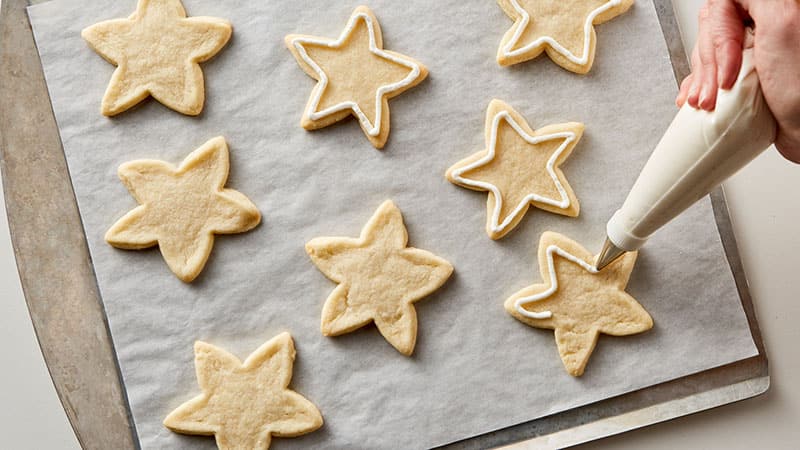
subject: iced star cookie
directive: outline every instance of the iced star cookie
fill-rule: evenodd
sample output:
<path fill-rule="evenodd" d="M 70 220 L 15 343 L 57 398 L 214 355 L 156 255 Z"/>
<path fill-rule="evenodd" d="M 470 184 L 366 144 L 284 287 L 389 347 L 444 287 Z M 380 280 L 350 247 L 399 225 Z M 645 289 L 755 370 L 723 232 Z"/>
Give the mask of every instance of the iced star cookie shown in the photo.
<path fill-rule="evenodd" d="M 507 31 L 502 40 L 497 55 L 497 62 L 503 66 L 516 64 L 538 57 L 544 50 L 555 63 L 568 70 L 580 74 L 586 74 L 591 68 L 595 55 L 596 37 L 594 25 L 605 22 L 627 11 L 633 4 L 635 0 L 496 0 L 506 14 L 514 20 L 513 26 Z"/>
<path fill-rule="evenodd" d="M 581 376 L 597 341 L 600 333 L 616 336 L 624 336 L 643 332 L 653 327 L 652 318 L 638 302 L 625 291 L 637 254 L 629 252 L 599 272 L 592 266 L 596 258 L 578 244 L 562 235 L 552 232 L 545 232 L 541 237 L 538 254 L 540 270 L 544 283 L 526 287 L 505 301 L 506 311 L 520 321 L 537 328 L 553 329 L 559 353 L 567 372 L 574 376 Z"/>
<path fill-rule="evenodd" d="M 172 431 L 183 434 L 215 436 L 218 448 L 222 450 L 265 450 L 269 448 L 272 436 L 283 437 L 294 437 L 314 431 L 323 426 L 323 419 L 317 407 L 304 397 L 288 388 L 292 376 L 294 359 L 296 354 L 292 337 L 287 333 L 282 333 L 257 349 L 243 363 L 225 350 L 203 342 L 197 342 L 194 347 L 196 372 L 202 394 L 184 403 L 166 417 L 163 424 Z"/>
<path fill-rule="evenodd" d="M 213 246 L 215 234 L 232 234 L 248 231 L 260 223 L 261 215 L 253 203 L 238 191 L 224 188 L 229 173 L 229 150 L 224 138 L 218 137 L 209 141 L 186 157 L 179 167 L 157 160 L 141 160 L 128 162 L 119 167 L 118 174 L 123 183 L 140 205 L 118 220 L 105 235 L 106 242 L 120 249 L 143 249 L 157 245 L 167 264 L 175 275 L 185 282 L 192 282 L 203 269 Z"/>
<path fill-rule="evenodd" d="M 566 123 L 547 126 L 534 131 L 519 113 L 502 101 L 493 100 L 488 107 L 486 119 L 486 149 L 458 162 L 447 170 L 446 178 L 454 184 L 477 191 L 488 191 L 486 231 L 491 239 L 500 239 L 517 226 L 531 205 L 543 210 L 576 218 L 579 213 L 579 202 L 559 166 L 567 159 L 582 136 L 584 125 L 579 123 Z"/>
<path fill-rule="evenodd" d="M 306 244 L 306 250 L 312 261 L 323 274 L 338 285 L 326 300 L 322 311 L 321 329 L 324 336 L 335 336 L 351 332 L 374 321 L 379 331 L 391 345 L 404 355 L 411 355 L 415 347 L 417 332 L 417 317 L 413 303 L 427 296 L 443 285 L 453 272 L 452 264 L 429 252 L 407 246 L 408 237 L 400 210 L 390 201 L 386 201 L 379 208 L 363 229 L 359 238 L 333 237 L 316 238 Z"/>
<path fill-rule="evenodd" d="M 101 113 L 107 116 L 113 116 L 129 109 L 150 96 L 171 109 L 187 115 L 199 115 L 203 108 L 205 95 L 203 74 L 199 64 L 212 58 L 226 45 L 232 34 L 232 27 L 226 20 L 210 17 L 187 17 L 180 0 L 139 0 L 136 11 L 126 19 L 117 19 L 101 22 L 83 29 L 81 35 L 98 54 L 111 63 L 117 66 L 102 100 Z"/>
<path fill-rule="evenodd" d="M 301 126 L 308 130 L 319 129 L 340 121 L 351 115 L 355 116 L 370 142 L 378 149 L 383 148 L 389 136 L 390 117 L 388 100 L 417 85 L 426 78 L 428 71 L 421 63 L 407 56 L 383 49 L 381 28 L 373 12 L 365 6 L 359 6 L 352 14 L 344 30 L 337 40 L 304 35 L 287 35 L 284 41 L 303 70 L 310 76 L 318 81 L 312 92 L 301 120 Z"/>

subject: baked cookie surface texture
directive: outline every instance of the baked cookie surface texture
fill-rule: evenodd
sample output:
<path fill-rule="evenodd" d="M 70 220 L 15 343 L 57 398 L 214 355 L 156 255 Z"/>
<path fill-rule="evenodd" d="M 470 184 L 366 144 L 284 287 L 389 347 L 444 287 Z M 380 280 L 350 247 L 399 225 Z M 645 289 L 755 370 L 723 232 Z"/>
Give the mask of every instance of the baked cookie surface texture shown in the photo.
<path fill-rule="evenodd" d="M 353 13 L 340 37 L 333 39 L 302 35 L 287 35 L 285 43 L 303 70 L 310 76 L 318 81 L 311 94 L 301 120 L 302 127 L 308 130 L 319 129 L 340 121 L 351 115 L 356 117 L 370 142 L 378 149 L 383 148 L 389 136 L 390 116 L 388 100 L 417 85 L 425 79 L 428 72 L 424 65 L 414 59 L 383 48 L 381 28 L 376 17 L 369 8 L 360 5 Z"/>
<path fill-rule="evenodd" d="M 294 437 L 314 431 L 322 426 L 323 419 L 317 407 L 304 397 L 288 387 L 292 378 L 293 366 L 296 354 L 293 341 L 289 333 L 282 333 L 261 346 L 242 363 L 239 359 L 222 349 L 203 342 L 196 342 L 194 347 L 197 378 L 202 394 L 183 404 L 168 415 L 163 423 L 170 430 L 183 434 L 215 436 L 218 448 L 225 450 L 264 450 L 269 448 L 272 436 L 281 437 Z"/>
<path fill-rule="evenodd" d="M 306 250 L 312 261 L 323 274 L 338 285 L 326 300 L 322 312 L 321 329 L 324 336 L 335 336 L 351 332 L 374 321 L 379 331 L 391 345 L 404 355 L 410 355 L 415 347 L 417 332 L 417 317 L 413 303 L 427 296 L 443 285 L 453 272 L 452 264 L 429 252 L 407 246 L 408 237 L 400 210 L 390 201 L 386 201 L 379 208 L 363 229 L 359 238 L 327 237 L 315 238 L 306 244 Z"/>
<path fill-rule="evenodd" d="M 113 116 L 129 109 L 150 96 L 171 109 L 187 115 L 199 115 L 202 111 L 205 97 L 204 78 L 199 63 L 209 60 L 225 46 L 232 34 L 232 27 L 226 20 L 212 17 L 188 17 L 180 0 L 139 0 L 136 11 L 126 19 L 117 19 L 101 22 L 83 29 L 81 35 L 98 54 L 117 67 L 113 74 L 102 101 L 101 112 L 107 116 Z"/>
<path fill-rule="evenodd" d="M 218 137 L 209 141 L 186 157 L 179 167 L 157 160 L 140 160 L 124 163 L 117 169 L 120 179 L 140 205 L 119 219 L 106 233 L 105 240 L 112 246 L 123 249 L 143 249 L 157 245 L 165 261 L 174 274 L 184 282 L 190 282 L 197 277 L 205 265 L 212 249 L 215 234 L 232 234 L 248 231 L 260 223 L 261 215 L 255 205 L 240 192 L 225 188 L 229 169 L 229 150 L 224 138 Z"/>
<path fill-rule="evenodd" d="M 533 327 L 553 330 L 559 353 L 567 372 L 574 376 L 581 376 L 601 333 L 616 336 L 624 336 L 643 332 L 653 327 L 652 318 L 638 302 L 625 291 L 632 270 L 637 256 L 635 252 L 627 253 L 599 272 L 593 266 L 595 257 L 577 243 L 557 233 L 545 232 L 541 237 L 538 254 L 540 270 L 544 283 L 526 287 L 506 300 L 505 308 L 513 317 Z"/>
<path fill-rule="evenodd" d="M 500 65 L 507 66 L 523 62 L 537 57 L 544 51 L 555 63 L 568 70 L 580 74 L 585 74 L 590 70 L 594 60 L 596 43 L 596 36 L 594 25 L 605 22 L 627 11 L 633 4 L 635 0 L 496 0 L 504 11 L 515 23 L 504 35 L 497 53 L 497 60 Z"/>
<path fill-rule="evenodd" d="M 579 123 L 567 123 L 547 126 L 534 131 L 519 113 L 502 101 L 493 100 L 488 107 L 486 118 L 486 149 L 458 162 L 447 170 L 446 179 L 459 186 L 478 191 L 488 191 L 486 231 L 491 239 L 500 239 L 517 226 L 531 205 L 543 210 L 575 218 L 579 213 L 579 202 L 559 166 L 567 159 L 582 136 L 584 125 Z"/>

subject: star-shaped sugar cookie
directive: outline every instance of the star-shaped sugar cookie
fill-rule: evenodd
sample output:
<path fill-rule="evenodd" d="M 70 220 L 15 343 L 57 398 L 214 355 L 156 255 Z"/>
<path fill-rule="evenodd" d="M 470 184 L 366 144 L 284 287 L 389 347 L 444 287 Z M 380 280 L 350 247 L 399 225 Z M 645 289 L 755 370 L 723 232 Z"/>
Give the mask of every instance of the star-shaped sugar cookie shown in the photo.
<path fill-rule="evenodd" d="M 106 233 L 105 239 L 112 246 L 123 249 L 141 249 L 158 245 L 162 255 L 174 274 L 183 281 L 190 282 L 196 278 L 203 269 L 213 246 L 215 234 L 231 234 L 245 232 L 259 224 L 261 216 L 254 204 L 240 192 L 224 188 L 229 173 L 229 150 L 224 138 L 218 137 L 209 141 L 186 157 L 179 167 L 157 160 L 141 160 L 128 162 L 119 167 L 118 174 L 123 183 L 140 205 L 118 220 Z"/>
<path fill-rule="evenodd" d="M 303 70 L 310 76 L 319 81 L 312 91 L 300 124 L 309 131 L 325 127 L 342 120 L 351 115 L 356 117 L 370 142 L 378 149 L 383 148 L 389 136 L 390 118 L 388 100 L 417 85 L 427 77 L 427 69 L 421 63 L 409 57 L 383 49 L 382 34 L 377 18 L 369 8 L 361 6 L 354 11 L 340 37 L 336 40 L 303 35 L 290 35 L 285 38 L 286 44 Z"/>
<path fill-rule="evenodd" d="M 500 65 L 507 66 L 530 60 L 538 56 L 545 51 L 552 60 L 562 67 L 575 73 L 584 74 L 590 70 L 595 56 L 596 37 L 594 25 L 605 22 L 627 11 L 633 4 L 635 0 L 497 0 L 502 9 L 515 21 L 512 27 L 504 35 L 497 54 L 497 60 Z"/>
<path fill-rule="evenodd" d="M 388 342 L 405 355 L 410 355 L 415 347 L 417 331 L 417 317 L 413 303 L 427 296 L 444 284 L 453 272 L 452 264 L 429 252 L 407 246 L 407 233 L 400 210 L 390 201 L 386 201 L 379 208 L 363 229 L 359 238 L 340 238 L 328 237 L 316 238 L 306 244 L 306 250 L 313 262 L 324 275 L 339 284 L 329 296 L 323 308 L 321 324 L 322 333 L 327 336 L 335 336 L 351 332 L 374 321 L 378 329 Z"/>
<path fill-rule="evenodd" d="M 226 20 L 210 17 L 187 17 L 180 0 L 139 0 L 136 11 L 129 18 L 104 21 L 88 27 L 81 32 L 82 36 L 97 53 L 117 67 L 113 74 L 102 101 L 101 113 L 109 117 L 125 111 L 151 96 L 169 108 L 187 115 L 199 115 L 203 108 L 205 95 L 203 74 L 199 64 L 212 58 L 226 45 L 232 33 L 232 27 Z"/>
<path fill-rule="evenodd" d="M 579 123 L 567 123 L 547 126 L 533 131 L 523 117 L 510 106 L 500 100 L 493 100 L 489 105 L 486 118 L 486 149 L 458 162 L 447 170 L 446 177 L 450 182 L 469 189 L 488 192 L 486 232 L 493 239 L 500 239 L 513 229 L 520 222 L 531 205 L 553 213 L 576 217 L 579 213 L 579 202 L 559 167 L 570 154 L 582 135 L 584 127 Z"/>
<path fill-rule="evenodd" d="M 538 256 L 541 276 L 546 282 L 526 287 L 505 301 L 505 309 L 514 317 L 530 326 L 554 330 L 557 347 L 566 370 L 573 376 L 581 376 L 601 333 L 616 336 L 624 336 L 643 332 L 653 327 L 652 318 L 638 302 L 625 291 L 632 270 L 637 256 L 635 252 L 626 254 L 599 272 L 593 266 L 594 257 L 580 245 L 562 235 L 545 231 L 540 240 Z"/>
<path fill-rule="evenodd" d="M 272 436 L 283 437 L 294 437 L 314 431 L 322 426 L 323 420 L 317 407 L 295 391 L 287 389 L 292 377 L 294 359 L 296 354 L 292 337 L 287 333 L 282 333 L 261 346 L 242 363 L 239 359 L 222 349 L 203 342 L 195 343 L 195 363 L 198 382 L 203 393 L 181 405 L 166 417 L 163 424 L 173 432 L 195 435 L 215 436 L 218 448 L 222 450 L 266 450 L 270 445 Z"/>

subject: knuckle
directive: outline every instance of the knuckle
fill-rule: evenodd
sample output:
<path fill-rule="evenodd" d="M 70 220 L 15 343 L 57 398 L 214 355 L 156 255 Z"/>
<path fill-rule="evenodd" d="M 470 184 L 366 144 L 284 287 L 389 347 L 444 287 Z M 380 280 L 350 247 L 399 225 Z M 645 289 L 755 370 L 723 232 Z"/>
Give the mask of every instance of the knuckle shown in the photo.
<path fill-rule="evenodd" d="M 723 51 L 731 49 L 731 44 L 735 43 L 735 41 L 730 35 L 723 33 L 718 32 L 713 34 L 712 39 L 712 43 L 714 47 L 717 51 Z"/>

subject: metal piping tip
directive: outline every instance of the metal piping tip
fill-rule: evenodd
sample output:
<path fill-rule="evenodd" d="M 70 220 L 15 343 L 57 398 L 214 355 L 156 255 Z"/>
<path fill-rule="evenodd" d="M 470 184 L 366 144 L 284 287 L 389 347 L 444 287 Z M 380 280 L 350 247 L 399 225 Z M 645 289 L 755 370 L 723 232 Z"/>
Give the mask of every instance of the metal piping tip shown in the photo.
<path fill-rule="evenodd" d="M 607 238 L 606 239 L 602 249 L 597 258 L 595 264 L 596 269 L 599 271 L 601 270 L 626 253 L 626 251 L 617 247 Z"/>

